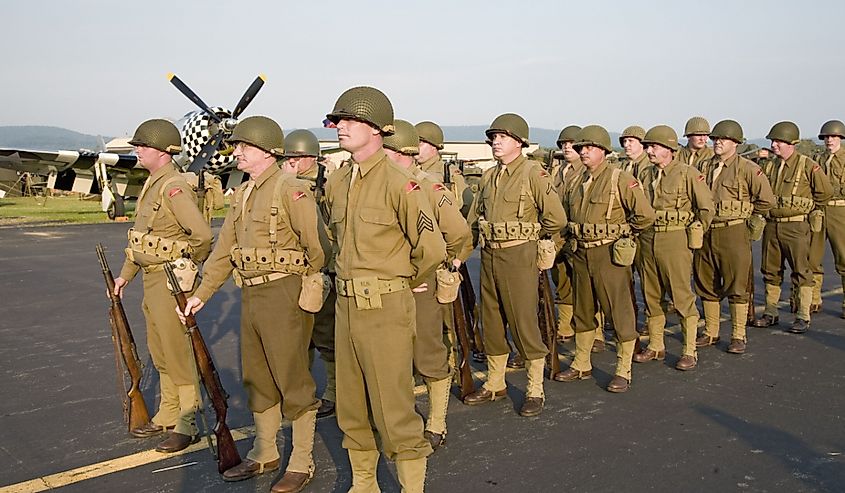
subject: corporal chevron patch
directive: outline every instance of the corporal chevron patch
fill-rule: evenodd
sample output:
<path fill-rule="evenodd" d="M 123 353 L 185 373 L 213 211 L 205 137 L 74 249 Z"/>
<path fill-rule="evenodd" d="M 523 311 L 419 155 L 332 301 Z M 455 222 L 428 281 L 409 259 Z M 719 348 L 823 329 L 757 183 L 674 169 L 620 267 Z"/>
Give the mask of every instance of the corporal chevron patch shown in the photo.
<path fill-rule="evenodd" d="M 417 223 L 417 231 L 418 235 L 422 235 L 425 230 L 432 232 L 434 232 L 433 223 L 432 219 L 427 216 L 423 211 L 419 211 Z"/>

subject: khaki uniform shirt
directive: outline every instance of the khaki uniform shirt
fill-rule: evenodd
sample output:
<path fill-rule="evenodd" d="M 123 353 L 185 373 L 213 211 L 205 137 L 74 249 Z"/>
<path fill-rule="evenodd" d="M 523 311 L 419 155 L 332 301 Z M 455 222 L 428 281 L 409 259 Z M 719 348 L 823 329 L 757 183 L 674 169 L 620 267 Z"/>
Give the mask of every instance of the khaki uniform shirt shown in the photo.
<path fill-rule="evenodd" d="M 463 207 L 463 192 L 468 186 L 459 168 L 454 165 L 450 165 L 450 175 L 449 180 L 451 184 L 450 188 L 454 195 L 457 201 L 457 208 L 460 209 Z M 424 172 L 433 177 L 434 181 L 444 182 L 444 163 L 438 154 L 424 162 L 419 164 L 419 169 Z"/>
<path fill-rule="evenodd" d="M 331 174 L 326 186 L 326 194 L 331 216 L 330 228 L 339 245 L 336 266 L 338 278 L 346 280 L 362 277 L 376 277 L 383 280 L 408 278 L 412 287 L 419 285 L 446 259 L 446 246 L 429 204 L 418 182 L 410 173 L 394 165 L 387 157 L 382 149 L 358 165 L 355 179 L 350 191 L 350 183 L 353 177 L 354 165 L 344 166 Z"/>
<path fill-rule="evenodd" d="M 643 171 L 641 177 L 641 183 L 654 211 L 668 210 L 690 212 L 695 213 L 695 218 L 701 222 L 705 230 L 707 230 L 714 215 L 715 209 L 712 194 L 707 186 L 705 176 L 696 169 L 674 160 L 664 168 L 659 184 L 655 187 L 655 182 L 661 169 L 657 166 L 650 166 Z"/>
<path fill-rule="evenodd" d="M 623 170 L 629 173 L 641 181 L 642 185 L 646 182 L 642 180 L 642 176 L 645 171 L 651 164 L 644 150 L 636 160 L 627 160 L 624 165 Z"/>
<path fill-rule="evenodd" d="M 795 181 L 799 180 L 794 196 L 813 199 L 817 205 L 823 205 L 832 195 L 832 188 L 830 182 L 819 164 L 796 151 L 785 161 L 780 158 L 773 160 L 765 170 L 775 196 L 779 198 L 788 198 L 793 196 L 792 192 L 795 187 Z M 775 206 L 769 212 L 770 217 L 788 217 L 807 213 L 793 208 Z M 799 163 L 802 159 L 804 161 L 803 172 L 799 175 Z"/>
<path fill-rule="evenodd" d="M 326 256 L 319 238 L 318 230 L 321 226 L 316 204 L 308 183 L 284 172 L 275 163 L 257 177 L 241 184 L 228 211 L 216 245 L 203 270 L 203 280 L 195 295 L 204 302 L 225 282 L 234 268 L 230 258 L 231 251 L 234 247 L 247 248 L 271 248 L 269 235 L 274 191 L 279 180 L 287 180 L 280 186 L 278 203 L 281 209 L 277 216 L 276 249 L 305 252 L 307 260 L 307 275 L 319 271 L 324 265 Z M 265 270 L 250 270 L 238 272 L 243 278 L 250 278 L 273 273 Z M 247 197 L 245 192 L 251 181 L 255 186 Z"/>
<path fill-rule="evenodd" d="M 820 157 L 820 163 L 831 184 L 832 190 L 832 196 L 830 200 L 841 200 L 845 199 L 845 145 L 836 152 L 832 154 L 826 150 Z"/>
<path fill-rule="evenodd" d="M 696 151 L 690 148 L 689 145 L 680 147 L 675 157 L 676 160 L 699 169 L 700 162 L 711 159 L 715 155 L 712 148 L 707 146 L 700 150 Z"/>
<path fill-rule="evenodd" d="M 753 213 L 764 215 L 777 204 L 769 182 L 762 169 L 758 165 L 747 159 L 736 154 L 725 162 L 723 167 L 716 179 L 713 179 L 714 174 L 720 163 L 720 158 L 714 155 L 712 159 L 702 165 L 701 170 L 712 193 L 717 214 L 713 217 L 715 222 L 725 222 L 734 218 L 726 217 L 719 217 L 718 212 L 718 204 L 723 201 L 745 201 L 753 204 Z"/>
<path fill-rule="evenodd" d="M 606 219 L 610 195 L 613 168 L 605 161 L 599 165 L 592 174 L 586 169 L 574 184 L 564 203 L 570 222 L 578 224 L 623 224 L 628 223 L 635 232 L 643 231 L 654 223 L 655 213 L 648 201 L 638 180 L 628 172 L 621 171 L 619 176 L 617 198 L 611 206 L 610 218 Z M 589 179 L 592 175 L 592 181 L 585 193 L 584 185 Z"/>
<path fill-rule="evenodd" d="M 201 263 L 208 257 L 213 237 L 211 230 L 197 206 L 196 195 L 191 187 L 172 164 L 168 164 L 158 169 L 148 177 L 137 202 L 135 216 L 134 230 L 143 233 L 147 233 L 170 240 L 187 241 L 192 249 L 191 258 L 195 263 Z M 128 281 L 134 278 L 140 268 L 165 263 L 165 260 L 152 255 L 135 252 L 133 261 L 127 258 L 121 270 L 120 277 Z"/>
<path fill-rule="evenodd" d="M 329 272 L 335 272 L 334 264 L 337 246 L 332 239 L 328 226 L 329 217 L 324 190 L 317 204 L 318 212 L 321 216 L 319 237 L 327 256 L 325 268 Z M 320 165 L 315 163 L 315 165 L 303 172 L 297 174 L 297 178 L 308 182 L 314 194 L 316 200 L 316 193 L 317 195 L 316 184 L 317 178 Z M 325 187 L 325 181 L 322 186 Z"/>
<path fill-rule="evenodd" d="M 521 155 L 505 166 L 500 162 L 495 166 L 485 171 L 482 177 L 478 192 L 469 213 L 468 220 L 472 230 L 473 246 L 478 244 L 479 218 L 483 218 L 491 223 L 513 221 L 541 224 L 540 238 L 557 235 L 567 225 L 567 217 L 560 200 L 554 189 L 549 175 L 538 162 L 529 160 Z M 527 170 L 527 197 L 521 199 L 526 172 Z M 523 201 L 523 216 L 518 218 L 519 206 Z M 531 169 L 525 170 L 525 165 Z"/>
<path fill-rule="evenodd" d="M 417 168 L 412 168 L 411 172 L 419 181 L 428 199 L 438 225 L 443 234 L 446 245 L 447 261 L 457 258 L 463 263 L 468 259 L 472 252 L 471 232 L 467 223 L 461 213 L 454 195 L 446 186 L 438 181 L 432 176 Z"/>
<path fill-rule="evenodd" d="M 583 172 L 585 168 L 580 159 L 579 159 L 571 163 L 566 162 L 555 169 L 555 173 L 552 174 L 553 185 L 562 203 L 567 191 Z"/>

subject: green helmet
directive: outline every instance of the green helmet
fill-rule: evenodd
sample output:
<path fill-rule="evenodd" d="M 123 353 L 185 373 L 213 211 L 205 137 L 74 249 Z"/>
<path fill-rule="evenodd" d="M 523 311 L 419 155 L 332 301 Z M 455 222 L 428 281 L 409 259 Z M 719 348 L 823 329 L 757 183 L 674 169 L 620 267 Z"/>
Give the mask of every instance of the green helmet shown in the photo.
<path fill-rule="evenodd" d="M 429 121 L 425 121 L 414 125 L 419 136 L 420 141 L 424 141 L 430 144 L 439 150 L 443 150 L 444 135 L 440 126 L 433 122 Z"/>
<path fill-rule="evenodd" d="M 642 139 L 642 144 L 644 145 L 657 144 L 672 150 L 673 151 L 677 151 L 679 147 L 677 133 L 670 127 L 666 125 L 658 125 L 648 130 Z"/>
<path fill-rule="evenodd" d="M 173 154 L 177 154 L 181 152 L 181 139 L 180 132 L 172 122 L 164 119 L 152 119 L 144 122 L 137 128 L 132 139 L 128 143 L 134 146 L 144 146 L 154 148 L 166 153 Z"/>
<path fill-rule="evenodd" d="M 497 133 L 504 133 L 521 142 L 522 147 L 528 147 L 529 143 L 529 127 L 526 121 L 519 115 L 511 113 L 507 113 L 496 117 L 490 126 L 485 132 L 487 138 L 492 140 L 492 136 Z"/>
<path fill-rule="evenodd" d="M 264 116 L 251 116 L 240 121 L 236 126 L 227 141 L 232 144 L 243 142 L 252 145 L 272 154 L 278 156 L 284 156 L 284 135 L 282 129 L 276 122 L 269 118 Z"/>
<path fill-rule="evenodd" d="M 292 132 L 285 138 L 284 153 L 284 157 L 299 157 L 301 156 L 320 157 L 320 148 L 318 139 L 311 131 L 304 129 L 300 129 Z"/>
<path fill-rule="evenodd" d="M 597 125 L 588 125 L 580 130 L 576 137 L 574 147 L 579 148 L 588 145 L 599 147 L 605 150 L 606 154 L 612 152 L 610 137 L 606 129 Z"/>
<path fill-rule="evenodd" d="M 384 138 L 383 146 L 399 153 L 409 155 L 415 155 L 419 153 L 419 137 L 416 129 L 413 124 L 404 120 L 396 119 L 393 124 L 395 130 L 393 134 Z"/>
<path fill-rule="evenodd" d="M 696 116 L 689 119 L 686 124 L 684 132 L 684 138 L 692 135 L 710 135 L 710 126 L 708 121 L 704 118 L 699 116 Z"/>
<path fill-rule="evenodd" d="M 581 129 L 581 126 L 571 125 L 562 129 L 557 140 L 557 144 L 558 148 L 562 149 L 564 143 L 569 142 L 575 142 L 578 133 Z"/>
<path fill-rule="evenodd" d="M 823 140 L 825 136 L 838 136 L 845 139 L 845 125 L 842 121 L 836 120 L 832 120 L 825 123 L 821 128 L 818 138 L 821 140 Z"/>
<path fill-rule="evenodd" d="M 744 143 L 743 130 L 739 123 L 733 120 L 724 120 L 717 123 L 710 134 L 710 138 L 713 140 L 719 138 L 732 140 L 738 144 Z"/>
<path fill-rule="evenodd" d="M 796 124 L 790 121 L 782 121 L 774 125 L 766 136 L 766 139 L 780 141 L 795 145 L 800 141 L 799 130 Z"/>
<path fill-rule="evenodd" d="M 620 145 L 623 145 L 624 138 L 630 137 L 634 138 L 642 142 L 646 134 L 645 129 L 639 126 L 633 125 L 635 126 L 630 126 L 624 129 L 619 138 Z"/>
<path fill-rule="evenodd" d="M 351 119 L 365 122 L 380 130 L 383 135 L 389 135 L 393 133 L 394 110 L 391 103 L 385 94 L 376 88 L 364 86 L 357 86 L 349 89 L 340 95 L 335 104 L 333 111 L 327 115 L 327 119 L 336 124 L 342 119 Z"/>

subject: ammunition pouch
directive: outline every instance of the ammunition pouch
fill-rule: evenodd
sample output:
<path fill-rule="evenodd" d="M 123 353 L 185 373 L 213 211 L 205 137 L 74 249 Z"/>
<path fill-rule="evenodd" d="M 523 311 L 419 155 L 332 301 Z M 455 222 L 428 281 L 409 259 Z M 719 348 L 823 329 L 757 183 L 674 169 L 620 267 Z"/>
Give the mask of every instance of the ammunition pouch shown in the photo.
<path fill-rule="evenodd" d="M 400 291 L 409 288 L 408 280 L 403 278 L 398 278 L 391 280 L 381 280 L 375 277 L 363 277 L 349 280 L 336 279 L 336 287 L 338 296 L 350 297 L 354 297 L 358 310 L 378 309 L 382 308 L 382 304 L 381 295 Z"/>
<path fill-rule="evenodd" d="M 303 310 L 310 313 L 315 313 L 319 312 L 328 294 L 325 289 L 324 273 L 319 272 L 308 275 L 302 276 L 301 281 L 301 290 L 298 302 L 299 307 Z"/>
<path fill-rule="evenodd" d="M 514 240 L 528 240 L 526 241 L 538 240 L 541 227 L 540 223 L 535 223 L 516 221 L 497 222 L 493 223 L 480 219 L 478 223 L 480 237 L 484 243 L 493 242 L 500 242 Z"/>
<path fill-rule="evenodd" d="M 129 244 L 128 249 L 132 250 L 133 254 L 131 258 L 134 262 L 134 254 L 135 252 L 153 256 L 164 261 L 173 261 L 188 256 L 192 253 L 192 249 L 187 241 L 183 240 L 172 240 L 148 233 L 142 233 L 132 228 L 127 233 Z"/>
<path fill-rule="evenodd" d="M 243 248 L 235 246 L 230 252 L 230 258 L 237 269 L 247 271 L 270 271 L 301 275 L 305 274 L 307 267 L 307 263 L 305 253 L 297 250 L 277 250 L 273 248 Z"/>
<path fill-rule="evenodd" d="M 622 237 L 613 242 L 612 251 L 612 261 L 615 265 L 622 266 L 630 266 L 633 264 L 637 249 L 636 242 L 633 237 Z"/>
<path fill-rule="evenodd" d="M 589 243 L 604 240 L 615 240 L 621 237 L 630 235 L 632 231 L 630 227 L 627 223 L 600 223 L 594 224 L 586 223 L 582 224 L 574 223 L 569 223 L 568 228 L 568 233 L 580 243 Z"/>
<path fill-rule="evenodd" d="M 808 214 L 808 220 L 810 228 L 813 233 L 818 233 L 823 230 L 824 216 L 824 211 L 820 209 L 816 209 Z"/>
<path fill-rule="evenodd" d="M 807 214 L 815 208 L 815 203 L 813 199 L 799 196 L 792 196 L 790 197 L 777 197 L 777 208 L 790 209 L 796 210 L 800 214 Z"/>
<path fill-rule="evenodd" d="M 551 269 L 554 265 L 556 254 L 556 246 L 553 240 L 549 239 L 544 239 L 537 242 L 537 267 L 541 270 Z"/>
<path fill-rule="evenodd" d="M 747 219 L 753 214 L 753 204 L 749 202 L 737 200 L 725 200 L 717 203 L 716 206 L 716 215 L 721 218 L 728 220 L 741 219 Z"/>
<path fill-rule="evenodd" d="M 184 293 L 189 293 L 193 291 L 196 285 L 197 280 L 199 277 L 199 270 L 196 264 L 191 260 L 187 258 L 180 258 L 169 263 L 178 281 L 180 290 Z M 168 279 L 167 283 L 168 289 L 173 289 Z"/>
<path fill-rule="evenodd" d="M 766 220 L 762 216 L 758 215 L 751 215 L 746 221 L 749 232 L 750 237 L 752 241 L 759 241 L 762 237 L 765 228 Z"/>
<path fill-rule="evenodd" d="M 692 222 L 686 227 L 686 231 L 688 243 L 688 248 L 692 250 L 703 248 L 704 231 L 703 224 L 697 220 Z"/>
<path fill-rule="evenodd" d="M 659 229 L 657 228 L 666 227 L 680 227 L 676 229 L 685 229 L 688 224 L 693 220 L 694 216 L 693 212 L 670 209 L 671 210 L 655 210 L 656 215 L 654 225 L 656 231 L 668 231 Z"/>
<path fill-rule="evenodd" d="M 436 289 L 435 293 L 438 302 L 442 304 L 448 304 L 453 302 L 457 298 L 460 288 L 462 277 L 459 272 L 454 272 L 444 268 L 440 268 L 435 271 L 436 283 Z"/>

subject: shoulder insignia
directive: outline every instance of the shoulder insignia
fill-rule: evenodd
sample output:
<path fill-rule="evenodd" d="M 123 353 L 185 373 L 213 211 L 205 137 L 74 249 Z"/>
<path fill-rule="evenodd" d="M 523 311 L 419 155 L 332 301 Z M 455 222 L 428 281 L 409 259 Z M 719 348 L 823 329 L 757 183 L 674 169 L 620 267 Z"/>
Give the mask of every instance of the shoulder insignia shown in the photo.
<path fill-rule="evenodd" d="M 758 167 L 756 171 L 756 175 L 759 176 L 763 174 L 763 169 L 759 167 Z"/>
<path fill-rule="evenodd" d="M 442 207 L 444 203 L 449 203 L 447 204 L 452 205 L 452 202 L 448 197 L 446 194 L 442 195 L 438 202 L 438 207 Z"/>
<path fill-rule="evenodd" d="M 447 190 L 447 189 L 443 184 L 438 182 L 433 184 L 433 190 L 438 191 L 443 191 Z"/>
<path fill-rule="evenodd" d="M 407 193 L 411 193 L 411 192 L 420 190 L 420 187 L 418 183 L 412 180 L 407 183 L 405 187 L 405 192 Z"/>
<path fill-rule="evenodd" d="M 427 216 L 423 211 L 419 211 L 417 222 L 417 233 L 421 236 L 424 231 L 427 230 L 431 232 L 434 232 L 432 219 Z"/>
<path fill-rule="evenodd" d="M 815 172 L 821 169 L 821 168 L 819 164 L 815 164 L 812 169 L 812 172 Z"/>
<path fill-rule="evenodd" d="M 544 169 L 541 169 L 540 174 L 541 177 L 545 178 L 550 176 L 548 172 Z"/>
<path fill-rule="evenodd" d="M 306 195 L 304 192 L 300 191 L 294 191 L 292 197 L 294 202 L 300 199 Z"/>
<path fill-rule="evenodd" d="M 697 181 L 702 182 L 705 180 L 705 176 L 703 174 L 699 174 L 697 178 Z"/>
<path fill-rule="evenodd" d="M 168 192 L 168 196 L 171 198 L 172 198 L 180 193 L 182 193 L 182 189 L 178 187 L 175 187 Z"/>
<path fill-rule="evenodd" d="M 639 186 L 639 182 L 635 180 L 628 185 L 629 190 L 630 189 L 633 189 L 638 187 Z"/>

